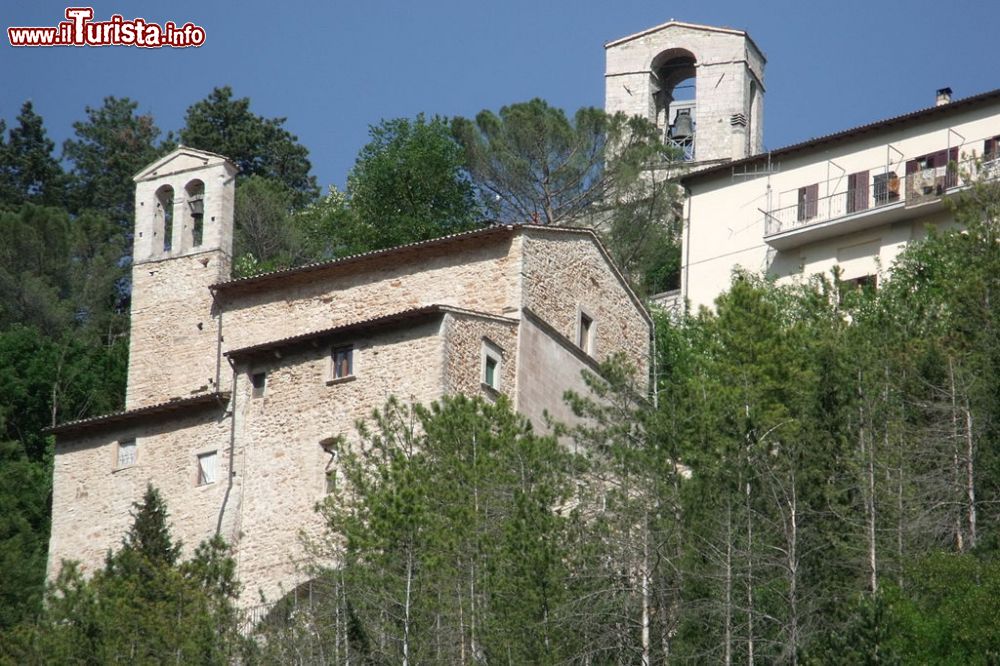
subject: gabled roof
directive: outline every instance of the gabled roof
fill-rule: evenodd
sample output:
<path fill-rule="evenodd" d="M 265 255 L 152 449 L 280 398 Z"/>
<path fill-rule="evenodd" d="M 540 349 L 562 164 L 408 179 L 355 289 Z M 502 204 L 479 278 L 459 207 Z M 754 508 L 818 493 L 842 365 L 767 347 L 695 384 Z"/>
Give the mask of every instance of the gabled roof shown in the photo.
<path fill-rule="evenodd" d="M 917 124 L 928 120 L 995 103 L 1000 104 L 1000 89 L 995 89 L 990 91 L 950 102 L 946 104 L 932 106 L 832 133 L 738 160 L 730 161 L 685 175 L 680 179 L 685 183 L 701 180 L 706 176 L 717 176 L 735 167 L 764 162 L 833 144 L 844 143 L 866 134 L 890 130 Z"/>
<path fill-rule="evenodd" d="M 447 313 L 483 318 L 505 323 L 516 324 L 518 320 L 483 312 L 439 304 L 425 306 L 399 311 L 377 317 L 341 324 L 321 330 L 228 351 L 224 355 L 233 358 L 244 358 L 310 344 L 318 345 L 325 340 L 349 333 L 355 334 L 364 331 L 393 327 L 398 325 L 436 318 Z"/>
<path fill-rule="evenodd" d="M 643 30 L 605 43 L 604 47 L 607 49 L 644 36 L 670 28 L 680 28 L 727 34 L 743 37 L 749 40 L 760 55 L 766 60 L 761 50 L 746 31 L 731 28 L 711 26 L 702 24 L 688 23 L 672 19 L 664 23 Z"/>
<path fill-rule="evenodd" d="M 652 321 L 644 305 L 613 261 L 610 255 L 593 229 L 581 227 L 568 227 L 522 224 L 509 225 L 498 225 L 393 247 L 296 267 L 276 270 L 214 284 L 209 287 L 214 294 L 223 296 L 232 293 L 238 293 L 246 289 L 280 287 L 285 279 L 298 277 L 314 273 L 360 268 L 367 262 L 374 259 L 391 260 L 432 247 L 444 247 L 451 244 L 474 243 L 500 238 L 511 238 L 525 230 L 583 236 L 593 242 L 622 287 L 647 321 Z"/>
<path fill-rule="evenodd" d="M 150 420 L 157 417 L 169 414 L 173 416 L 188 413 L 196 413 L 207 408 L 224 407 L 229 401 L 230 392 L 213 392 L 186 398 L 177 398 L 161 403 L 136 409 L 117 412 L 111 414 L 70 421 L 42 430 L 44 434 L 66 435 L 96 430 L 114 426 L 132 425 Z"/>
<path fill-rule="evenodd" d="M 138 182 L 154 178 L 159 178 L 174 172 L 184 171 L 196 167 L 202 167 L 214 164 L 226 164 L 235 175 L 240 169 L 225 156 L 206 151 L 179 145 L 176 149 L 143 168 L 133 176 L 133 181 Z"/>
<path fill-rule="evenodd" d="M 211 285 L 210 289 L 217 294 L 238 291 L 245 287 L 269 285 L 285 278 L 315 272 L 320 272 L 355 265 L 375 258 L 386 257 L 396 257 L 426 248 L 488 239 L 498 237 L 511 237 L 521 230 L 522 225 L 496 225 L 480 229 L 457 233 L 433 239 L 415 242 L 398 246 L 351 255 L 327 261 L 313 263 L 295 267 L 274 270 L 247 277 L 238 278 Z"/>

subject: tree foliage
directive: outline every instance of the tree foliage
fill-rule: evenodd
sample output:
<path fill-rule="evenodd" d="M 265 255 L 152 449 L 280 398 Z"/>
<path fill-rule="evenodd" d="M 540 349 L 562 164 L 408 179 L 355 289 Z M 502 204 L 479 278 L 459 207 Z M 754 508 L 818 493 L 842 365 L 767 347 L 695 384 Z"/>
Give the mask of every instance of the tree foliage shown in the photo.
<path fill-rule="evenodd" d="M 3 142 L 0 136 L 0 207 L 12 208 L 22 203 L 54 204 L 60 202 L 63 194 L 64 180 L 63 171 L 53 154 L 54 144 L 48 137 L 41 117 L 35 113 L 31 100 L 22 105 L 16 126 L 11 127 L 7 141 Z M 0 135 L 5 125 L 0 121 Z"/>
<path fill-rule="evenodd" d="M 99 108 L 85 107 L 86 120 L 73 123 L 75 137 L 64 142 L 63 154 L 72 164 L 67 205 L 72 212 L 77 213 L 87 209 L 97 211 L 121 226 L 121 231 L 130 239 L 134 214 L 134 185 L 132 178 L 138 171 L 158 157 L 162 148 L 155 143 L 160 132 L 150 114 L 136 114 L 138 103 L 127 98 L 118 98 L 108 96 Z"/>
<path fill-rule="evenodd" d="M 310 175 L 311 167 L 307 149 L 299 143 L 298 138 L 285 129 L 286 118 L 265 118 L 250 111 L 250 98 L 234 98 L 232 89 L 228 86 L 214 89 L 206 98 L 189 107 L 185 117 L 185 125 L 178 134 L 182 144 L 226 156 L 238 166 L 242 177 L 257 176 L 282 183 L 292 194 L 296 205 L 303 205 L 314 199 L 318 191 L 314 175 Z"/>
<path fill-rule="evenodd" d="M 149 486 L 141 502 L 135 504 L 134 522 L 117 553 L 110 553 L 103 569 L 86 580 L 74 564 L 65 562 L 50 592 L 45 610 L 37 623 L 22 625 L 10 634 L 0 650 L 0 659 L 10 663 L 75 663 L 100 664 L 124 661 L 135 663 L 230 663 L 241 648 L 233 602 L 237 593 L 232 560 L 228 557 L 226 545 L 217 537 L 200 545 L 188 561 L 178 563 L 179 547 L 170 538 L 167 509 L 157 490 Z"/>
<path fill-rule="evenodd" d="M 571 121 L 564 112 L 539 99 L 500 108 L 499 115 L 485 109 L 472 120 L 456 117 L 452 122 L 453 133 L 465 152 L 465 161 L 483 209 L 500 221 L 510 224 L 530 223 L 565 226 L 588 226 L 599 230 L 615 262 L 642 291 L 651 293 L 674 286 L 679 276 L 679 191 L 674 179 L 677 155 L 663 145 L 654 126 L 642 118 L 621 114 L 609 115 L 597 108 L 580 108 Z"/>
<path fill-rule="evenodd" d="M 464 171 L 461 148 L 451 136 L 447 122 L 438 116 L 428 120 L 421 114 L 414 119 L 399 118 L 384 121 L 370 128 L 370 141 L 362 149 L 348 178 L 347 194 L 354 217 L 352 227 L 345 229 L 348 244 L 357 250 L 385 248 L 428 239 L 472 228 L 479 220 L 480 214 L 473 196 L 473 189 Z"/>

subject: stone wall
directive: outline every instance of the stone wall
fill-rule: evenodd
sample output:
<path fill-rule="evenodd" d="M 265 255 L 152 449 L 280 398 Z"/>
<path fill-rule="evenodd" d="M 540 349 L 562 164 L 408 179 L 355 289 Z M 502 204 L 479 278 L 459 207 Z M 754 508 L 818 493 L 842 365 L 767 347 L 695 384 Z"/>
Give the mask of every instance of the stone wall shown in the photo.
<path fill-rule="evenodd" d="M 219 251 L 207 251 L 202 253 L 134 265 L 132 272 L 131 324 L 126 408 L 130 409 L 159 403 L 177 397 L 216 390 L 215 381 L 217 372 L 218 320 L 213 311 L 212 295 L 207 287 L 229 272 L 229 256 Z"/>
<path fill-rule="evenodd" d="M 245 593 L 256 603 L 259 589 L 272 602 L 309 577 L 301 566 L 311 561 L 302 543 L 302 535 L 315 537 L 324 533 L 321 518 L 313 509 L 325 496 L 326 471 L 332 460 L 319 443 L 329 437 L 342 436 L 349 442 L 357 442 L 356 421 L 369 418 L 372 410 L 381 408 L 391 395 L 406 403 L 428 403 L 442 396 L 443 356 L 440 316 L 429 321 L 407 328 L 336 340 L 318 349 L 284 354 L 282 359 L 242 366 L 236 380 L 237 440 L 247 462 L 237 473 L 243 490 L 238 509 L 242 536 L 238 545 L 238 576 L 249 586 Z M 355 345 L 354 379 L 331 381 L 331 347 L 346 344 Z M 247 371 L 257 372 L 267 371 L 264 397 L 253 398 Z"/>
<path fill-rule="evenodd" d="M 482 385 L 483 361 L 482 354 L 484 339 L 502 352 L 499 381 L 499 392 L 510 398 L 512 405 L 516 404 L 518 353 L 517 320 L 508 321 L 488 319 L 472 315 L 449 313 L 445 320 L 445 382 L 446 392 L 451 394 L 460 393 L 471 397 L 480 396 L 492 400 L 497 393 Z"/>
<path fill-rule="evenodd" d="M 284 278 L 277 282 L 264 283 L 253 291 L 224 289 L 220 296 L 224 306 L 223 327 L 224 349 L 236 349 L 290 336 L 433 304 L 444 304 L 511 317 L 520 307 L 518 284 L 520 268 L 521 236 L 511 232 L 429 247 L 386 257 L 377 257 L 350 264 Z"/>
<path fill-rule="evenodd" d="M 595 342 L 591 354 L 599 363 L 615 352 L 624 352 L 636 369 L 636 376 L 643 387 L 648 376 L 651 324 L 641 305 L 636 302 L 622 279 L 614 273 L 595 241 L 583 242 L 577 234 L 535 228 L 524 230 L 523 303 L 573 344 L 577 341 L 581 310 L 594 321 Z"/>
<path fill-rule="evenodd" d="M 57 443 L 54 465 L 52 522 L 47 575 L 50 580 L 57 575 L 63 559 L 78 560 L 86 573 L 102 568 L 107 550 L 118 548 L 132 521 L 130 514 L 134 503 L 140 500 L 148 483 L 158 488 L 167 503 L 173 537 L 183 542 L 185 557 L 202 541 L 215 533 L 225 492 L 229 461 L 229 419 L 221 407 L 214 411 L 137 426 L 109 430 Z M 209 485 L 197 486 L 197 454 L 218 451 L 218 482 Z M 118 440 L 136 439 L 136 462 L 131 466 L 116 470 Z M 224 534 L 232 534 L 232 523 L 223 524 Z"/>
<path fill-rule="evenodd" d="M 520 366 L 518 376 L 518 410 L 531 420 L 537 433 L 545 433 L 549 431 L 546 415 L 556 422 L 574 426 L 579 421 L 563 398 L 565 391 L 571 390 L 581 395 L 589 395 L 589 389 L 583 379 L 583 371 L 595 372 L 595 368 L 585 360 L 585 356 L 569 342 L 555 337 L 529 317 L 523 317 L 520 326 Z"/>
<path fill-rule="evenodd" d="M 161 418 L 158 422 L 86 436 L 60 436 L 56 458 L 51 563 L 67 556 L 82 559 L 88 571 L 100 566 L 107 549 L 116 547 L 131 521 L 129 511 L 149 481 L 160 488 L 171 512 L 175 535 L 190 549 L 219 530 L 234 546 L 238 577 L 247 585 L 242 604 L 258 603 L 260 591 L 272 602 L 308 578 L 302 535 L 319 536 L 324 528 L 313 507 L 326 496 L 326 472 L 334 461 L 319 443 L 337 435 L 357 443 L 356 424 L 394 395 L 404 403 L 428 403 L 450 392 L 496 398 L 495 392 L 482 386 L 484 339 L 501 351 L 500 390 L 541 428 L 543 409 L 560 415 L 564 388 L 582 388 L 579 372 L 589 362 L 572 349 L 581 310 L 594 318 L 594 356 L 599 360 L 620 349 L 638 366 L 637 379 L 646 382 L 650 323 L 589 232 L 524 228 L 349 262 L 224 287 L 214 303 L 222 303 L 222 350 L 237 349 L 431 304 L 445 304 L 485 313 L 447 311 L 388 323 L 383 328 L 349 331 L 252 356 L 238 355 L 236 370 L 222 362 L 217 388 L 218 332 L 209 285 L 228 270 L 228 257 L 219 250 L 136 265 L 128 397 L 130 409 L 200 392 L 233 387 L 232 411 L 207 417 Z M 331 349 L 347 344 L 354 346 L 353 377 L 333 379 Z M 197 486 L 197 454 L 218 451 L 218 480 L 213 484 Z M 114 470 L 117 439 L 137 437 L 138 462 L 125 470 Z M 551 330 L 532 329 L 527 351 L 519 348 L 524 305 L 551 325 Z M 250 376 L 259 372 L 267 373 L 263 396 L 254 396 Z"/>

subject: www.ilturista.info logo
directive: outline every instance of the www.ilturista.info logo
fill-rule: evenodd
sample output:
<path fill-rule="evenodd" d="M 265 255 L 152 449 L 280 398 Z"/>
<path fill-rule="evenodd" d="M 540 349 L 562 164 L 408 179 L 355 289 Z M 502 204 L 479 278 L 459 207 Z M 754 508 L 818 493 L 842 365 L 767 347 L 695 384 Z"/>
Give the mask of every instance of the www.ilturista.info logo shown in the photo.
<path fill-rule="evenodd" d="M 146 48 L 170 47 L 174 48 L 199 47 L 205 42 L 206 33 L 204 28 L 189 22 L 179 27 L 171 20 L 161 25 L 138 18 L 126 21 L 122 15 L 115 14 L 107 21 L 93 21 L 94 12 L 91 7 L 70 7 L 65 10 L 66 21 L 61 21 L 56 27 L 9 27 L 7 31 L 10 44 L 15 47 L 62 46 L 134 46 Z"/>

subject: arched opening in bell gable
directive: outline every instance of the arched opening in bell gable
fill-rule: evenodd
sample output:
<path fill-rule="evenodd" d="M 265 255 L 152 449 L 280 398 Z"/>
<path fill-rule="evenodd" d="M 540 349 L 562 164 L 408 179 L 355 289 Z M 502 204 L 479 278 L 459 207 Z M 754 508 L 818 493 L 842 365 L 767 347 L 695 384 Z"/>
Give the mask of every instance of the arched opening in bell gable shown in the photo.
<path fill-rule="evenodd" d="M 165 254 L 172 250 L 174 188 L 168 185 L 163 185 L 156 191 L 155 200 L 154 239 L 159 236 L 162 241 L 162 250 Z"/>
<path fill-rule="evenodd" d="M 664 142 L 678 148 L 684 152 L 685 159 L 694 160 L 696 125 L 695 127 L 697 88 L 697 61 L 693 53 L 683 48 L 672 48 L 662 52 L 653 59 L 650 69 L 654 119 L 655 124 L 661 131 Z"/>
<path fill-rule="evenodd" d="M 185 197 L 186 201 L 185 212 L 187 219 L 186 229 L 190 229 L 190 247 L 195 248 L 202 246 L 204 236 L 204 216 L 205 204 L 204 195 L 205 189 L 203 181 L 195 179 L 185 185 Z"/>

